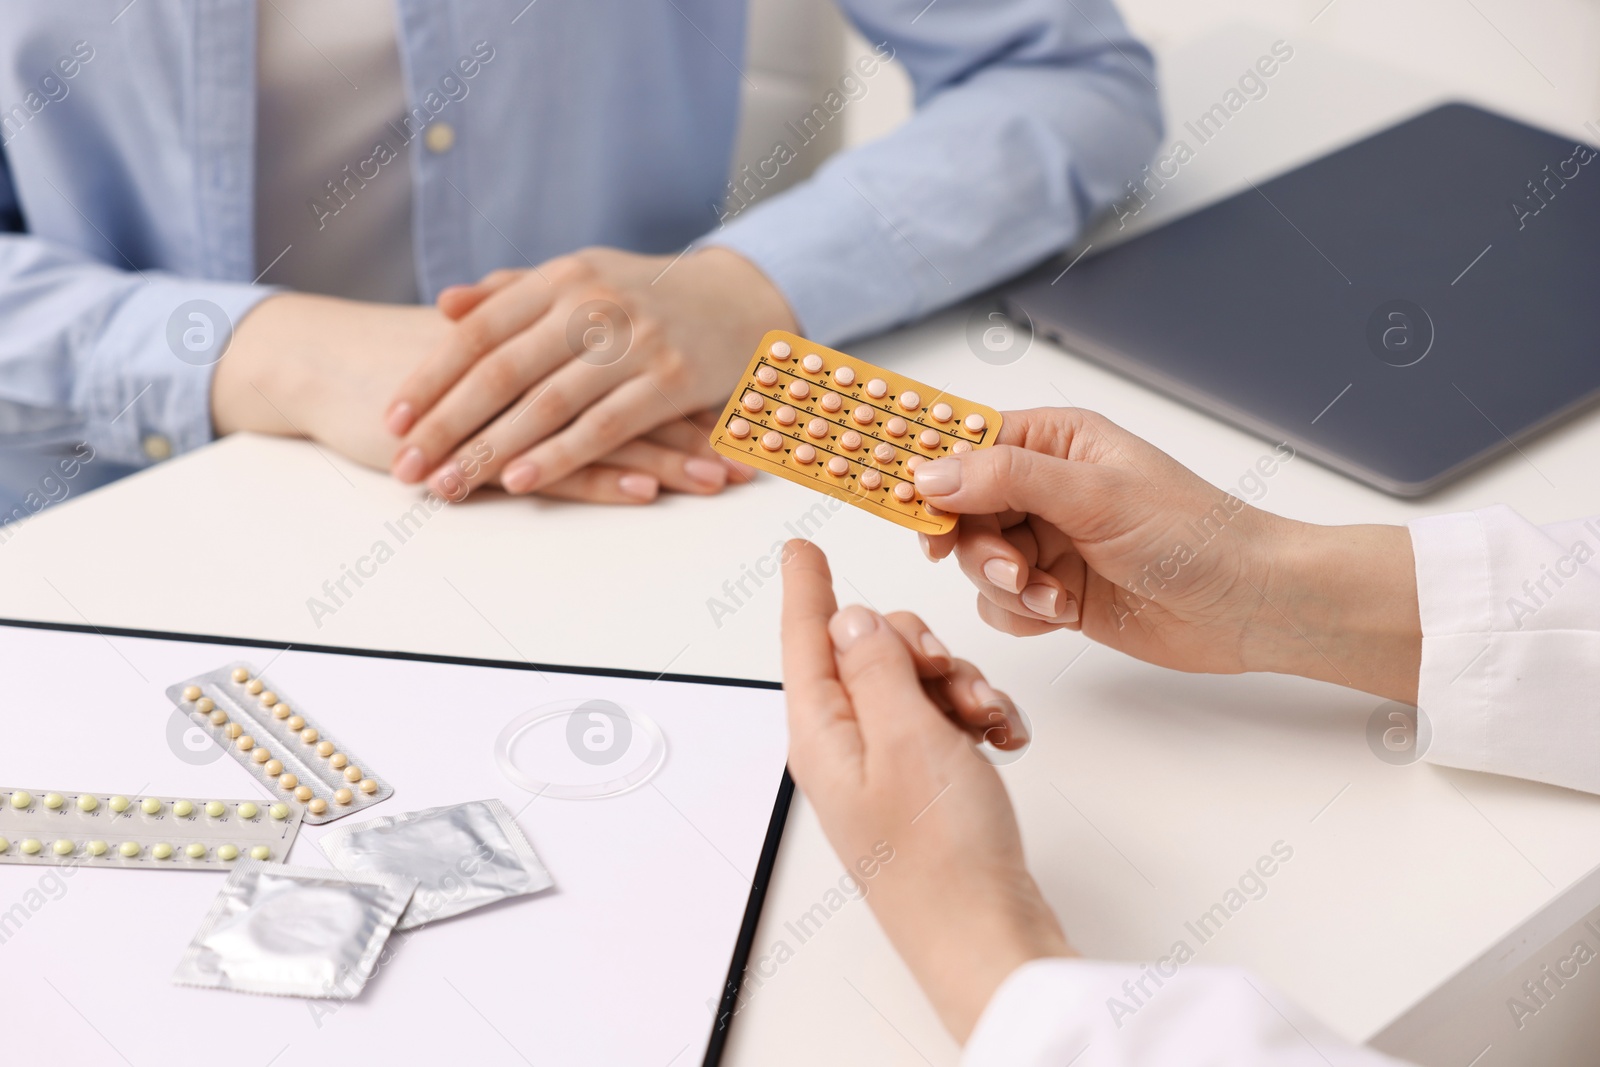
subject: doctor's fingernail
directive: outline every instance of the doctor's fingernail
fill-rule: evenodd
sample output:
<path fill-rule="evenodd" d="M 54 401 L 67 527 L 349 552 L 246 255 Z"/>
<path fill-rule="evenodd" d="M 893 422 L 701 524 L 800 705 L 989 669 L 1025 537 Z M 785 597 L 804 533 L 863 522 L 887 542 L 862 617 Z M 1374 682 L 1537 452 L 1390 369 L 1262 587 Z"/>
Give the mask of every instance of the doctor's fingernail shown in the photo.
<path fill-rule="evenodd" d="M 407 433 L 413 425 L 415 418 L 415 411 L 407 401 L 397 401 L 389 410 L 386 417 L 386 427 L 393 436 L 400 437 Z"/>
<path fill-rule="evenodd" d="M 914 476 L 916 488 L 925 495 L 946 495 L 958 491 L 961 484 L 961 463 L 953 459 L 941 459 L 919 465 Z"/>
<path fill-rule="evenodd" d="M 516 494 L 528 492 L 537 484 L 539 477 L 539 468 L 535 463 L 524 461 L 509 465 L 501 474 L 501 484 L 508 492 Z"/>
<path fill-rule="evenodd" d="M 1021 601 L 1032 611 L 1053 620 L 1057 618 L 1059 593 L 1056 588 L 1043 584 L 1034 584 L 1026 587 L 1020 594 Z"/>
<path fill-rule="evenodd" d="M 948 649 L 930 632 L 924 632 L 919 639 L 919 643 L 926 658 L 937 665 L 947 666 L 952 658 Z"/>
<path fill-rule="evenodd" d="M 986 562 L 982 568 L 985 578 L 993 584 L 1007 592 L 1018 593 L 1021 588 L 1021 580 L 1020 569 L 1016 563 L 1004 559 L 996 558 Z"/>
<path fill-rule="evenodd" d="M 659 492 L 659 482 L 654 476 L 637 473 L 629 473 L 621 476 L 618 481 L 619 488 L 625 495 L 641 501 L 648 502 L 655 500 Z"/>
<path fill-rule="evenodd" d="M 849 605 L 834 614 L 828 625 L 829 634 L 836 649 L 842 651 L 847 649 L 863 637 L 873 632 L 878 624 L 878 616 L 870 610 L 859 605 Z"/>
<path fill-rule="evenodd" d="M 395 461 L 391 469 L 392 474 L 400 481 L 410 484 L 421 480 L 425 473 L 425 457 L 420 447 L 412 446 L 404 450 Z"/>
<path fill-rule="evenodd" d="M 714 461 L 701 458 L 686 459 L 684 466 L 685 474 L 692 480 L 705 486 L 720 487 L 727 483 L 728 473 L 726 466 L 719 460 Z"/>

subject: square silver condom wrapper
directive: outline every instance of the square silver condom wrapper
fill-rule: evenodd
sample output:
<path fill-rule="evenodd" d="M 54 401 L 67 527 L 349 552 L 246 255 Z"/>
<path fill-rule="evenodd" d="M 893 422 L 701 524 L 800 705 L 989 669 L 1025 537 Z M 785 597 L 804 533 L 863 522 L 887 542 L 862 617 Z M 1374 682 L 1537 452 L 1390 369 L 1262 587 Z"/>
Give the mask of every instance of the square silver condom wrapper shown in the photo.
<path fill-rule="evenodd" d="M 501 800 L 489 799 L 376 818 L 332 830 L 321 837 L 317 844 L 335 867 L 353 874 L 380 872 L 417 879 L 418 888 L 396 929 L 406 930 L 507 899 L 548 889 L 555 883 Z"/>
<path fill-rule="evenodd" d="M 297 997 L 350 999 L 358 994 L 372 974 L 385 943 L 416 888 L 416 880 L 394 875 L 370 874 L 353 877 L 337 871 L 248 860 L 237 863 L 172 976 L 176 984 Z"/>

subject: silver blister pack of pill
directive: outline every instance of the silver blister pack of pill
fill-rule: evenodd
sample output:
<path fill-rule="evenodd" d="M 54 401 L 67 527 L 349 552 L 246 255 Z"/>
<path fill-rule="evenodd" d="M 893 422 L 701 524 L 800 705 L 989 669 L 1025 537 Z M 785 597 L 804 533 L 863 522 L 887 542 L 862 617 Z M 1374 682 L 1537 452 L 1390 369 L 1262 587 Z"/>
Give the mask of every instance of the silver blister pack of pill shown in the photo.
<path fill-rule="evenodd" d="M 304 822 L 319 825 L 369 807 L 391 796 L 394 788 L 367 767 L 281 690 L 275 689 L 248 664 L 239 661 L 168 687 L 166 694 L 276 798 L 305 806 Z"/>
<path fill-rule="evenodd" d="M 133 869 L 225 870 L 245 858 L 282 862 L 287 856 L 302 822 L 303 806 L 294 803 L 113 793 L 0 787 L 0 863 L 31 865 L 63 865 Z"/>
<path fill-rule="evenodd" d="M 354 874 L 387 873 L 417 879 L 418 889 L 397 927 L 402 930 L 467 912 L 498 901 L 550 889 L 554 882 L 502 801 L 490 799 L 377 818 L 337 828 L 322 836 L 317 844 L 338 869 Z"/>
<path fill-rule="evenodd" d="M 236 864 L 172 976 L 175 984 L 275 995 L 340 999 L 355 998 L 370 977 L 389 936 L 417 886 L 414 879 L 375 873 L 353 875 L 322 869 L 284 866 L 247 860 Z"/>

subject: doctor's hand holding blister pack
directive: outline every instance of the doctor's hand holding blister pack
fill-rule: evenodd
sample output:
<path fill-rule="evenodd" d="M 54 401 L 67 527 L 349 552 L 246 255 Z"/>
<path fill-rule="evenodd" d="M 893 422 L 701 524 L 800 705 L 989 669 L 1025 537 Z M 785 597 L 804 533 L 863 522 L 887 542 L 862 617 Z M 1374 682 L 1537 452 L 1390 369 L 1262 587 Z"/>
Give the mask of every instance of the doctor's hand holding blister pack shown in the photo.
<path fill-rule="evenodd" d="M 1600 769 L 1579 743 L 1594 727 L 1574 715 L 1600 678 L 1600 577 L 1589 564 L 1600 519 L 1534 526 L 1506 507 L 1415 520 L 1407 526 L 1318 526 L 1271 515 L 1213 487 L 1159 450 L 1095 414 L 1067 408 L 1008 413 L 996 445 L 920 465 L 915 487 L 937 510 L 962 516 L 954 532 L 922 537 L 929 559 L 954 558 L 978 590 L 978 612 L 992 627 L 1023 637 L 1067 628 L 1155 665 L 1203 673 L 1273 672 L 1313 677 L 1426 708 L 1433 733 L 1425 757 L 1436 764 L 1511 775 L 1600 794 Z M 1025 728 L 1010 700 L 909 615 L 882 616 L 862 606 L 836 607 L 827 561 L 814 545 L 791 541 L 784 570 L 783 648 L 793 772 L 842 860 L 872 853 L 872 843 L 893 836 L 897 861 L 878 875 L 867 901 L 973 1067 L 1235 1064 L 1391 1064 L 1398 1061 L 1343 1040 L 1275 994 L 1269 1004 L 1237 968 L 1192 964 L 1164 969 L 1080 959 L 1028 871 L 1016 821 L 1000 775 L 973 747 L 980 737 L 1005 750 L 1026 744 Z"/>

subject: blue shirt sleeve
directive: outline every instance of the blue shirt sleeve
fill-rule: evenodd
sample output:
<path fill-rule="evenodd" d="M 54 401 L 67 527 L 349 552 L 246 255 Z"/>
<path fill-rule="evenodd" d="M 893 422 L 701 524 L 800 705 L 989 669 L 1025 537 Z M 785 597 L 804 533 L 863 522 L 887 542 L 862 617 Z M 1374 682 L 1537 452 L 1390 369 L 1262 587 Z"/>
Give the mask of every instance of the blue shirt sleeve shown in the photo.
<path fill-rule="evenodd" d="M 237 322 L 274 289 L 246 284 L 181 278 L 164 272 L 119 270 L 62 245 L 25 233 L 25 223 L 4 157 L 0 153 L 0 323 L 0 438 L 22 447 L 85 441 L 107 460 L 140 466 L 212 440 L 209 397 L 213 366 L 179 357 L 168 342 L 168 321 L 188 300 L 207 300 L 221 309 L 225 322 L 213 324 L 219 330 Z"/>
<path fill-rule="evenodd" d="M 739 213 L 703 242 L 736 250 L 762 269 L 787 298 L 806 335 L 828 345 L 902 323 L 981 290 L 1067 246 L 1095 213 L 1117 199 L 1160 142 L 1161 127 L 1152 56 L 1128 31 L 1110 0 L 842 0 L 842 7 L 882 56 L 901 60 L 914 82 L 917 110 L 911 119 L 887 136 L 834 157 L 806 182 Z M 817 104 L 826 113 L 838 114 L 874 61 L 841 74 L 854 78 Z M 798 138 L 808 131 L 802 120 L 788 130 Z"/>

